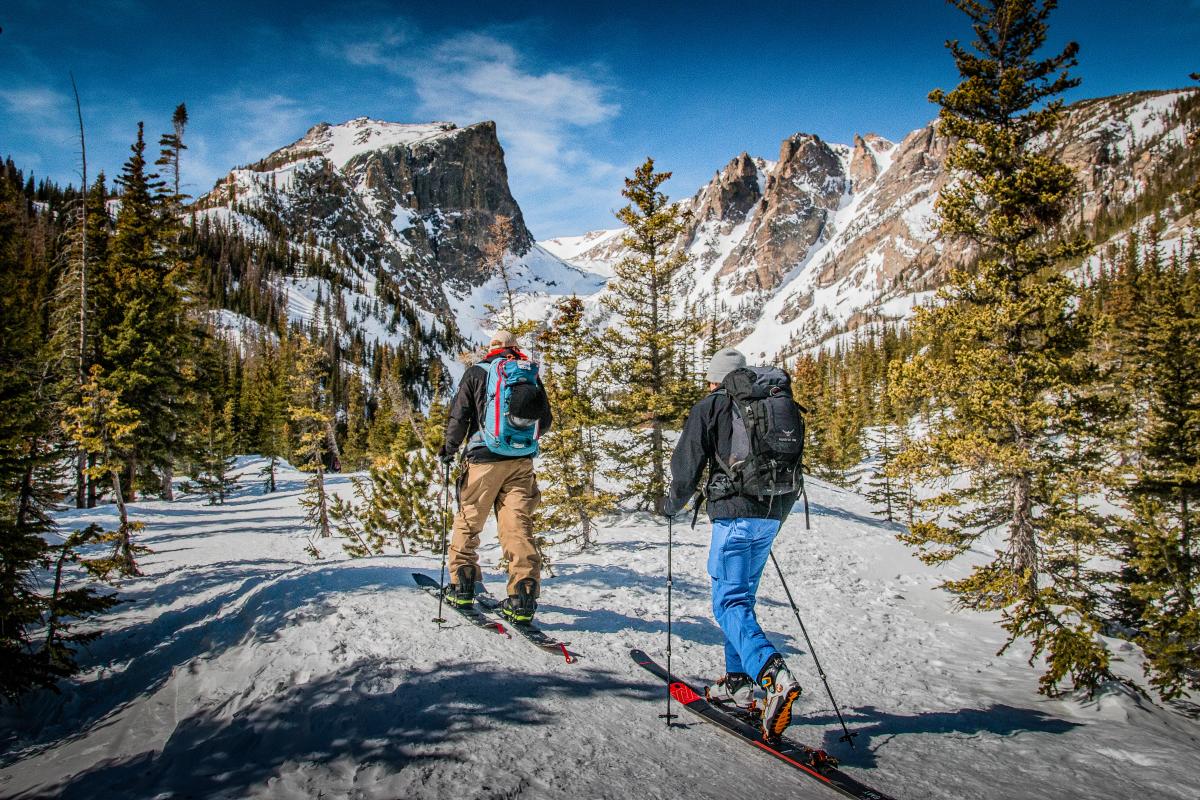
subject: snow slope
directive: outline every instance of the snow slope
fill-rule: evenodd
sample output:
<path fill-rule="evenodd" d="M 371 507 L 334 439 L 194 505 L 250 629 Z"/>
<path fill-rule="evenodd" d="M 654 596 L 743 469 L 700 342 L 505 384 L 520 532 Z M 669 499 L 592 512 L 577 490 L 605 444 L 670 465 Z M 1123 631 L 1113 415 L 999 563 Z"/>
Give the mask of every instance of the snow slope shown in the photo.
<path fill-rule="evenodd" d="M 664 693 L 626 655 L 633 646 L 664 655 L 666 529 L 648 516 L 626 516 L 603 529 L 599 548 L 588 553 L 553 552 L 555 577 L 545 580 L 541 623 L 582 655 L 576 666 L 553 659 L 517 637 L 511 640 L 451 620 L 442 631 L 431 621 L 437 605 L 411 583 L 412 571 L 437 576 L 439 561 L 429 553 L 348 560 L 329 542 L 322 562 L 306 558 L 298 498 L 305 476 L 287 471 L 278 494 L 263 496 L 251 481 L 224 507 L 205 506 L 196 498 L 134 504 L 130 511 L 149 526 L 141 540 L 156 552 L 141 559 L 147 577 L 126 581 L 107 634 L 83 656 L 88 670 L 59 695 L 36 695 L 5 719 L 0 796 L 12 798 L 442 798 L 834 798 L 829 791 L 699 722 L 669 730 L 662 723 Z M 984 616 L 952 613 L 936 572 L 914 560 L 856 495 L 811 481 L 812 531 L 797 512 L 782 531 L 776 550 L 834 690 L 858 738 L 858 750 L 847 750 L 775 574 L 764 576 L 759 617 L 806 686 L 792 736 L 830 749 L 855 776 L 900 798 L 1196 798 L 1200 727 L 1195 720 L 1116 690 L 1092 700 L 1039 698 L 1023 647 L 999 657 L 1000 631 Z M 721 637 L 710 615 L 705 560 L 709 525 L 675 525 L 674 661 L 678 672 L 700 681 L 721 667 Z M 492 592 L 503 591 L 494 534 L 487 532 L 482 556 Z M 111 517 L 108 509 L 62 514 L 67 525 Z M 1136 651 L 1126 648 L 1122 669 L 1137 671 Z M 259 463 L 243 459 L 242 470 L 253 479 Z M 350 478 L 333 475 L 334 488 L 345 492 Z"/>

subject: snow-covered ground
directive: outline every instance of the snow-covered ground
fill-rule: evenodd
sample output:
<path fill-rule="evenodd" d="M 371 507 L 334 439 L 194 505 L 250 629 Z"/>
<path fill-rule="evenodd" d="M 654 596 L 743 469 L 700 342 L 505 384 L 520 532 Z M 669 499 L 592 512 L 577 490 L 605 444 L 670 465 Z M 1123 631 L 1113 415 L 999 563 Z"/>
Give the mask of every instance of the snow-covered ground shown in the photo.
<path fill-rule="evenodd" d="M 460 623 L 451 611 L 444 630 L 432 623 L 437 604 L 412 583 L 412 572 L 438 573 L 438 559 L 430 553 L 349 560 L 332 541 L 322 562 L 306 557 L 298 498 L 305 476 L 288 471 L 277 494 L 265 496 L 250 481 L 223 507 L 194 498 L 134 504 L 130 512 L 146 523 L 145 577 L 125 582 L 107 635 L 89 648 L 82 677 L 5 712 L 0 796 L 16 798 L 514 798 L 827 798 L 832 792 L 687 715 L 682 729 L 663 726 L 664 692 L 627 656 L 630 647 L 664 655 L 666 528 L 648 515 L 625 516 L 604 529 L 592 553 L 553 552 L 555 577 L 546 579 L 540 621 L 547 631 L 570 641 L 582 658 L 571 666 L 528 645 Z M 759 618 L 806 685 L 792 736 L 838 755 L 848 772 L 898 798 L 1197 798 L 1200 783 L 1200 722 L 1116 689 L 1093 700 L 1039 698 L 1025 647 L 996 657 L 1003 636 L 987 616 L 953 613 L 934 570 L 918 563 L 857 495 L 812 480 L 812 530 L 798 509 L 777 540 L 776 552 L 850 727 L 860 733 L 855 751 L 836 741 L 840 731 L 776 575 L 763 577 Z M 705 560 L 709 525 L 702 521 L 694 531 L 675 525 L 674 663 L 679 673 L 698 682 L 721 669 L 721 636 L 710 615 Z M 494 536 L 488 533 L 482 554 L 492 592 L 503 591 Z M 65 525 L 110 517 L 109 510 L 63 513 Z M 1136 674 L 1138 653 L 1126 645 L 1121 668 Z M 333 476 L 336 489 L 348 490 L 349 477 Z M 252 480 L 258 464 L 241 462 Z"/>

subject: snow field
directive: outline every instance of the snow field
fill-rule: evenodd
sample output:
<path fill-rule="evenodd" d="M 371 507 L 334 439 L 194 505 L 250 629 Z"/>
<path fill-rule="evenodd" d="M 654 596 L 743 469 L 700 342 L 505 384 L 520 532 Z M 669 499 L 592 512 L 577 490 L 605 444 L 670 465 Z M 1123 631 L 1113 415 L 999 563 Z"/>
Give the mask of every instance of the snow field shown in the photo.
<path fill-rule="evenodd" d="M 831 792 L 677 709 L 685 729 L 664 726 L 665 692 L 627 656 L 636 646 L 665 661 L 666 526 L 645 514 L 612 519 L 591 552 L 551 551 L 554 575 L 545 579 L 539 622 L 548 633 L 569 641 L 581 660 L 570 666 L 527 644 L 464 624 L 447 608 L 442 631 L 431 621 L 438 604 L 411 582 L 412 571 L 438 576 L 439 558 L 430 553 L 347 560 L 335 540 L 318 541 L 324 560 L 307 558 L 298 498 L 306 476 L 285 470 L 277 494 L 260 495 L 256 459 L 242 459 L 243 486 L 225 506 L 207 506 L 195 496 L 130 506 L 135 518 L 146 521 L 144 578 L 126 581 L 105 635 L 84 654 L 85 673 L 59 696 L 39 694 L 4 721 L 9 732 L 0 764 L 0 797 L 127 798 L 442 798 L 827 798 Z M 798 507 L 774 547 L 841 709 L 858 737 L 855 751 L 837 742 L 840 729 L 774 570 L 769 564 L 760 590 L 759 619 L 805 687 L 792 737 L 831 750 L 856 777 L 900 798 L 1126 797 L 1195 798 L 1200 764 L 1196 720 L 1114 689 L 1093 700 L 1039 698 L 1025 647 L 996 657 L 1003 634 L 987 616 L 953 612 L 937 584 L 946 577 L 917 562 L 855 494 L 810 480 L 811 531 Z M 684 521 L 674 524 L 673 669 L 697 684 L 722 672 L 721 635 L 711 617 L 705 562 L 709 525 L 702 520 L 693 532 Z M 493 527 L 489 523 L 480 555 L 492 593 L 504 592 Z M 110 509 L 62 514 L 64 526 L 111 517 Z M 349 492 L 349 476 L 331 476 L 334 491 Z M 1118 650 L 1136 673 L 1138 653 Z"/>

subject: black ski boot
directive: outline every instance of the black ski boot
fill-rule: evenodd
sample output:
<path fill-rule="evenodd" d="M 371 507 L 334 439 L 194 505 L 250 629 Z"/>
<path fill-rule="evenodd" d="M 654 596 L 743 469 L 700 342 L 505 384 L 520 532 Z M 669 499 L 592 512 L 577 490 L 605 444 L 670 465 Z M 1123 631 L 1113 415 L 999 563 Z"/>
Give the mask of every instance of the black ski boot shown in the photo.
<path fill-rule="evenodd" d="M 514 624 L 530 625 L 537 607 L 536 598 L 538 594 L 537 582 L 533 579 L 525 579 L 517 583 L 518 594 L 510 595 L 500 604 L 500 611 L 503 616 Z"/>
<path fill-rule="evenodd" d="M 459 567 L 456 583 L 447 584 L 444 591 L 446 600 L 457 607 L 469 607 L 474 605 L 476 568 L 469 566 Z"/>

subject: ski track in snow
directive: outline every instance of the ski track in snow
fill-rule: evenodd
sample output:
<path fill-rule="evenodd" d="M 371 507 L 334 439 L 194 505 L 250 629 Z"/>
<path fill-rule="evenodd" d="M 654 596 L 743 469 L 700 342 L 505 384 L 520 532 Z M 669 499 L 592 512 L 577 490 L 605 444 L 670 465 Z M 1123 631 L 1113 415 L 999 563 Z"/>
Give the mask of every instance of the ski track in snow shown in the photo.
<path fill-rule="evenodd" d="M 413 570 L 437 576 L 440 560 L 429 553 L 346 560 L 336 540 L 319 541 L 325 560 L 307 558 L 298 499 L 305 476 L 285 471 L 278 494 L 262 496 L 255 475 L 260 462 L 243 458 L 244 486 L 225 506 L 206 506 L 197 498 L 133 504 L 132 515 L 146 522 L 144 578 L 125 581 L 106 634 L 83 655 L 86 672 L 58 695 L 39 693 L 7 716 L 0 765 L 0 796 L 16 798 L 441 798 L 833 798 L 838 795 L 679 711 L 686 727 L 668 730 L 661 719 L 665 694 L 627 655 L 634 646 L 665 660 L 665 526 L 647 515 L 626 515 L 602 530 L 600 546 L 588 553 L 551 552 L 556 576 L 545 581 L 540 623 L 549 634 L 569 640 L 582 659 L 568 666 L 515 637 L 510 640 L 450 618 L 444 631 L 431 622 L 437 605 L 412 582 Z M 857 495 L 814 481 L 810 483 L 812 530 L 806 532 L 801 508 L 789 519 L 774 548 L 859 747 L 849 750 L 771 565 L 760 590 L 759 618 L 805 686 L 791 737 L 837 754 L 848 773 L 899 798 L 1138 797 L 1195 799 L 1200 768 L 1197 721 L 1115 690 L 1094 699 L 1041 699 L 1023 646 L 997 657 L 1003 634 L 987 616 L 954 612 L 937 584 L 946 576 L 918 563 Z M 705 564 L 709 524 L 675 524 L 674 670 L 697 683 L 722 671 L 721 636 L 711 617 Z M 493 594 L 504 591 L 492 525 L 480 553 Z M 110 509 L 62 513 L 64 525 L 111 517 Z M 1115 651 L 1136 674 L 1136 653 L 1128 646 Z M 345 493 L 349 476 L 332 476 L 333 489 Z"/>

